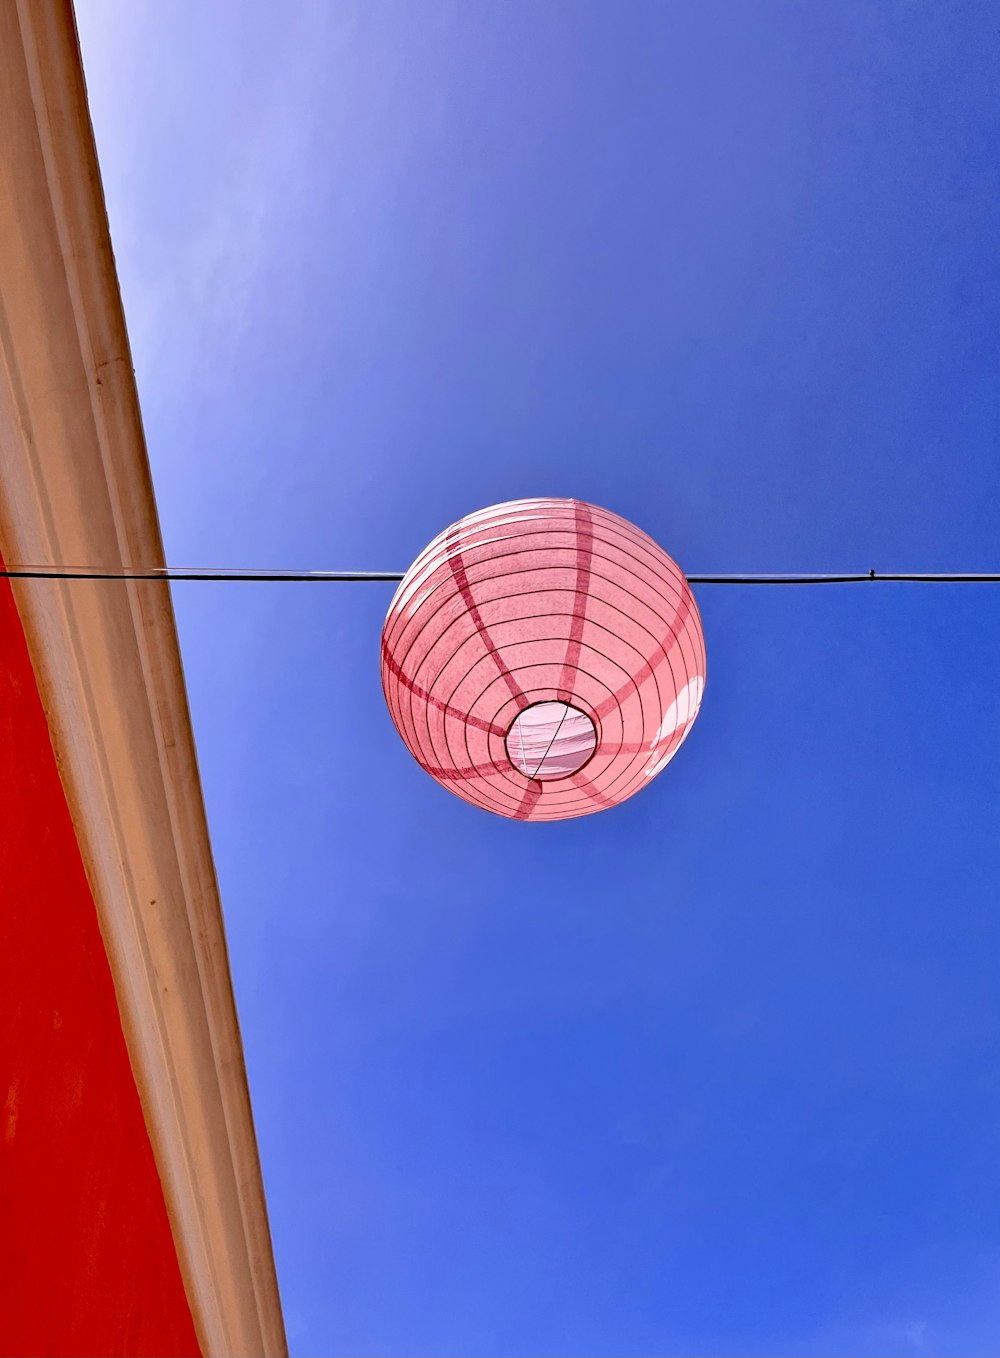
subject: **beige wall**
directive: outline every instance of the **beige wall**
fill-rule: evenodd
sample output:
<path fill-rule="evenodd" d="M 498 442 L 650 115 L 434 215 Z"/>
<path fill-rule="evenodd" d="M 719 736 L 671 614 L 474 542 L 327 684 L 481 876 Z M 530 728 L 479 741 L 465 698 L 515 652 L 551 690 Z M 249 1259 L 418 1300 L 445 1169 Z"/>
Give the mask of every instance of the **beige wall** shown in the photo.
<path fill-rule="evenodd" d="M 131 1060 L 165 1193 L 184 1279 L 203 1349 L 209 1354 L 284 1354 L 285 1340 L 224 932 L 168 587 L 159 583 L 15 582 L 15 591 L 64 784 L 97 904 Z M 162 565 L 162 550 L 71 9 L 63 0 L 0 0 L 0 479 L 0 546 L 8 564 L 63 564 L 104 568 Z"/>

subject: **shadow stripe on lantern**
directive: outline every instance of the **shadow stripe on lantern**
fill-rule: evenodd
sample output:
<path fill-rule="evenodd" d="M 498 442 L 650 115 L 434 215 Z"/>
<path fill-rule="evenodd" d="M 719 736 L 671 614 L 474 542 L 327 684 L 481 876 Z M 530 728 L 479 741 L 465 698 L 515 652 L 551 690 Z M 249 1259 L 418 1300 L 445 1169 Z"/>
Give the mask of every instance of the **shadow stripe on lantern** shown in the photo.
<path fill-rule="evenodd" d="M 636 676 L 634 682 L 639 686 L 647 676 L 652 676 L 665 660 L 669 661 L 668 648 L 671 652 L 680 645 L 678 631 L 680 625 L 686 622 L 692 611 L 693 596 L 686 594 L 681 597 L 677 612 L 669 627 L 673 644 L 669 649 L 661 640 L 657 653 L 652 657 L 646 659 L 642 668 Z M 700 623 L 700 618 L 695 605 L 695 615 Z M 598 707 L 598 715 L 604 715 Z"/>
<path fill-rule="evenodd" d="M 515 815 L 517 819 L 523 820 L 528 818 L 542 796 L 543 790 L 540 784 L 533 784 L 527 790 Z"/>
<path fill-rule="evenodd" d="M 662 551 L 649 535 L 631 525 L 624 532 L 621 520 L 617 525 L 595 506 L 586 506 L 591 515 L 589 536 L 592 540 L 626 556 L 638 566 L 656 576 L 682 574 L 677 564 Z M 576 521 L 564 514 L 558 521 L 543 527 L 535 520 L 526 520 L 523 531 L 500 533 L 493 530 L 479 541 L 466 541 L 465 556 L 477 548 L 501 547 L 529 539 L 542 539 L 541 543 L 529 548 L 516 548 L 512 551 L 483 551 L 475 564 L 486 563 L 527 550 L 564 550 L 553 545 L 550 539 L 564 537 L 569 539 L 566 549 L 570 554 L 574 550 L 579 531 Z M 421 555 L 407 573 L 415 585 L 421 583 L 443 564 L 444 553 L 454 529 L 454 524 Z"/>
<path fill-rule="evenodd" d="M 616 661 L 610 655 L 591 646 L 589 651 L 621 669 L 627 678 L 617 691 L 608 689 L 605 683 L 592 674 L 587 677 L 604 689 L 606 696 L 599 705 L 605 717 L 617 706 L 620 722 L 624 727 L 624 716 L 621 706 L 621 700 L 632 695 L 637 698 L 642 716 L 643 741 L 629 744 L 633 747 L 628 749 L 621 740 L 611 754 L 604 750 L 608 761 L 606 768 L 609 772 L 621 755 L 626 753 L 634 755 L 616 774 L 608 786 L 613 789 L 620 783 L 635 790 L 644 785 L 645 766 L 653 744 L 647 734 L 646 720 L 647 704 L 643 698 L 642 685 L 651 677 L 657 692 L 656 710 L 660 711 L 663 707 L 656 672 L 662 665 L 666 654 L 666 662 L 671 672 L 672 685 L 676 693 L 684 684 L 679 685 L 669 654 L 661 650 L 654 657 L 654 665 L 644 661 L 646 672 L 642 673 L 642 665 L 636 677 L 629 676 L 627 668 Z M 472 671 L 479 665 L 485 662 L 486 657 L 481 655 L 475 659 L 470 667 L 457 681 L 450 695 L 450 699 Z M 507 761 L 501 766 L 494 760 L 491 767 L 505 781 L 510 782 L 511 767 Z M 683 659 L 684 683 L 688 682 L 692 676 L 681 647 L 679 653 Z M 611 640 L 623 641 L 622 637 L 599 624 L 591 623 L 607 633 Z M 524 669 L 553 668 L 556 662 L 548 662 L 543 666 L 533 663 L 526 663 Z M 500 679 L 497 675 L 474 701 L 473 706 Z M 495 735 L 506 723 L 498 722 L 494 714 L 491 733 Z M 446 705 L 451 713 L 456 716 L 461 726 L 461 720 L 453 703 L 449 701 Z M 444 736 L 449 755 L 453 755 L 450 738 L 446 730 Z M 580 789 L 587 796 L 591 796 L 591 785 L 588 784 Z M 540 691 L 547 698 L 551 693 L 551 686 L 547 685 Z M 602 722 L 602 745 L 606 747 L 607 739 Z M 428 727 L 428 739 L 432 749 L 434 745 L 433 736 Z M 485 724 L 481 719 L 474 722 L 478 729 L 483 729 Z M 472 756 L 465 736 L 466 754 Z M 425 766 L 425 760 L 420 756 L 416 756 L 421 764 Z M 496 791 L 496 783 L 491 781 L 490 786 Z M 567 780 L 558 780 L 561 787 Z M 641 653 L 636 651 L 637 658 L 641 658 Z M 678 649 L 671 646 L 670 651 Z M 553 788 L 555 780 L 549 787 Z M 536 615 L 542 617 L 549 615 Z"/>
<path fill-rule="evenodd" d="M 601 795 L 589 782 L 575 782 L 576 775 L 568 775 L 566 779 L 554 780 L 545 784 L 545 788 L 549 802 L 560 802 L 563 797 L 563 791 L 569 784 L 582 793 L 586 801 L 574 800 L 566 804 L 580 806 L 585 805 Z M 612 753 L 607 751 L 607 739 L 602 726 L 595 722 L 595 734 L 599 733 L 599 741 L 594 753 L 588 761 L 588 766 L 601 755 L 602 745 L 607 763 L 604 770 L 609 771 L 620 757 L 623 751 L 623 743 L 620 739 Z M 638 770 L 631 772 L 637 764 L 645 764 L 648 754 L 647 750 L 640 758 L 633 758 L 612 780 L 611 787 L 623 779 L 634 781 L 637 788 L 642 785 Z M 595 684 L 604 689 L 609 699 L 614 699 L 614 693 L 599 677 L 580 670 Z M 590 715 L 594 710 L 593 706 L 578 697 L 580 704 L 586 715 Z M 551 691 L 551 686 L 546 685 L 537 690 L 546 697 L 540 697 L 538 701 L 546 701 Z M 642 701 L 641 693 L 637 688 L 637 695 L 643 717 L 643 730 L 645 734 L 645 706 Z M 620 722 L 624 730 L 624 715 L 619 702 L 618 706 Z M 602 658 L 607 659 L 617 666 L 611 657 L 602 654 Z M 534 690 L 525 690 L 530 693 Z"/>
<path fill-rule="evenodd" d="M 488 734 L 505 734 L 494 730 L 488 724 L 479 719 L 454 709 L 418 684 L 405 673 L 389 652 L 385 640 L 382 644 L 383 661 L 393 674 L 411 693 L 432 705 L 446 715 L 450 715 L 463 722 L 468 722 L 478 727 Z"/>
<path fill-rule="evenodd" d="M 547 521 L 540 515 L 496 519 L 478 524 L 469 534 L 468 544 L 469 548 L 482 547 L 531 536 L 550 537 L 564 535 L 575 537 L 577 531 L 575 515 L 569 506 L 582 506 L 591 513 L 592 536 L 626 555 L 633 555 L 617 544 L 622 540 L 642 553 L 644 562 L 634 555 L 633 560 L 656 573 L 664 568 L 666 554 L 648 533 L 608 511 L 581 501 L 567 501 L 559 515 Z M 433 556 L 433 548 L 440 550 L 440 545 L 457 525 L 453 525 L 436 539 L 417 560 L 411 569 L 420 567 Z M 517 525 L 525 525 L 518 531 L 505 532 L 500 530 Z M 673 569 L 677 565 L 668 558 Z M 598 525 L 603 536 L 597 534 Z"/>
<path fill-rule="evenodd" d="M 598 581 L 621 594 L 646 613 L 650 614 L 668 631 L 675 625 L 679 611 L 678 605 L 685 601 L 690 609 L 689 592 L 679 587 L 669 596 L 657 594 L 656 598 L 674 609 L 669 618 L 609 576 L 591 569 L 590 577 L 591 585 Z M 452 597 L 443 594 L 436 606 L 409 640 L 399 665 L 406 666 L 424 634 L 447 609 Z M 514 588 L 511 592 L 493 596 L 487 601 L 491 606 L 511 600 L 527 599 L 535 595 L 574 594 L 571 586 L 551 586 L 529 590 Z M 464 619 L 456 616 L 426 646 L 416 663 L 417 671 L 431 650 L 440 643 L 451 628 L 460 625 Z M 528 614 L 506 620 L 504 626 L 516 621 L 528 621 L 540 617 L 573 618 L 572 612 L 547 610 L 544 614 Z M 501 573 L 491 578 L 500 581 L 518 579 L 522 574 L 554 569 L 548 566 Z M 629 619 L 649 636 L 654 645 L 662 644 L 656 634 L 632 612 L 628 612 Z M 599 601 L 619 613 L 625 612 L 621 601 L 597 595 Z M 462 646 L 475 639 L 476 633 L 473 629 L 456 647 L 452 657 Z M 406 627 L 406 622 L 387 638 L 390 647 Z M 425 597 L 427 603 L 438 587 Z M 590 619 L 592 625 L 603 626 Z"/>
<path fill-rule="evenodd" d="M 471 562 L 462 561 L 469 586 L 512 577 L 532 571 L 565 571 L 575 569 L 575 553 L 571 544 L 555 549 L 543 542 L 533 546 L 525 546 Z M 655 580 L 673 592 L 681 593 L 689 582 L 675 562 L 673 570 L 655 569 L 630 553 L 603 539 L 591 536 L 590 552 L 593 560 L 600 561 L 613 568 L 621 569 L 622 562 L 597 550 L 594 544 L 617 550 L 637 566 L 641 566 L 644 573 L 640 578 Z M 454 576 L 448 561 L 442 559 L 428 564 L 425 577 L 418 583 L 427 590 L 424 602 L 440 589 L 452 582 Z M 566 563 L 553 562 L 540 566 L 529 566 L 516 559 L 534 555 L 543 555 L 555 551 L 564 551 L 569 559 Z M 511 569 L 498 571 L 493 568 L 500 561 L 515 563 Z M 432 586 L 431 581 L 437 571 L 441 576 Z M 405 625 L 406 620 L 400 612 L 397 619 Z M 478 579 L 474 573 L 481 570 L 484 578 Z M 573 585 L 562 587 L 573 593 Z M 390 612 L 395 605 L 394 599 Z"/>
<path fill-rule="evenodd" d="M 630 675 L 627 669 L 606 652 L 591 645 L 587 648 L 595 655 L 620 669 L 627 679 L 617 690 L 612 690 L 592 675 L 588 677 L 605 689 L 606 696 L 594 710 L 603 718 L 616 708 L 624 725 L 621 702 L 632 695 L 638 699 L 643 718 L 643 735 L 646 737 L 646 705 L 642 696 L 642 685 L 652 677 L 657 693 L 657 710 L 662 708 L 657 671 L 666 663 L 671 673 L 672 688 L 678 693 L 693 676 L 682 646 L 677 646 L 678 638 L 674 636 L 675 645 L 665 648 L 660 644 L 651 661 L 643 657 L 630 641 L 606 627 L 591 620 L 591 626 L 603 631 L 611 640 L 622 642 L 634 650 L 640 665 L 635 675 Z M 609 769 L 623 752 L 636 755 L 614 777 L 609 786 L 613 787 L 622 782 L 639 786 L 643 784 L 644 767 L 653 743 L 647 738 L 640 742 L 631 742 L 628 750 L 621 742 L 609 759 Z M 437 703 L 439 708 L 455 718 L 460 724 L 467 720 L 478 729 L 485 730 L 496 736 L 504 725 L 494 718 L 489 726 L 483 719 L 474 717 L 464 718 L 451 699 L 476 667 L 486 662 L 487 656 L 481 655 L 474 659 L 471 665 L 456 681 L 447 701 Z M 684 680 L 679 683 L 670 656 L 676 650 L 683 661 Z M 443 663 L 439 675 L 447 669 L 463 646 L 476 639 L 474 635 L 463 640 L 459 647 Z M 509 781 L 510 768 L 505 764 L 501 767 L 495 759 L 491 767 L 498 774 Z M 554 668 L 556 662 L 548 662 L 541 666 L 534 662 L 525 662 L 524 669 Z M 498 675 L 472 702 L 473 707 L 501 676 Z M 452 755 L 451 742 L 446 730 L 444 736 L 448 752 Z M 703 663 L 699 666 L 695 657 L 695 673 L 702 677 Z M 435 741 L 428 727 L 428 741 L 433 751 Z M 430 762 L 417 755 L 418 762 L 430 769 Z M 548 614 L 529 615 L 528 620 L 552 616 Z M 675 616 L 687 617 L 687 613 L 679 607 Z M 551 686 L 545 686 L 545 696 L 549 695 Z M 466 738 L 466 755 L 471 755 Z M 559 641 L 555 637 L 541 640 Z M 602 745 L 606 745 L 606 737 L 602 737 Z M 526 692 L 520 684 L 520 693 Z"/>
<path fill-rule="evenodd" d="M 574 605 L 569 636 L 559 689 L 561 700 L 568 703 L 572 695 L 571 683 L 580 654 L 580 647 L 587 619 L 587 601 L 590 579 L 594 540 L 592 534 L 582 531 L 592 527 L 593 520 L 589 506 L 576 502 L 574 506 L 576 522 L 575 529 L 576 578 L 574 590 Z"/>
<path fill-rule="evenodd" d="M 545 554 L 546 548 L 540 547 L 514 553 L 506 553 L 487 562 L 469 563 L 464 567 L 469 585 L 482 585 L 518 579 L 524 576 L 549 573 L 558 574 L 574 570 L 574 564 L 549 562 L 541 565 L 529 565 L 520 561 L 510 569 L 489 571 L 480 579 L 471 578 L 471 573 L 478 566 L 484 567 L 514 558 Z M 612 575 L 595 569 L 595 562 L 613 570 L 620 569 L 620 563 L 614 559 L 591 549 L 590 580 L 598 579 L 633 598 L 638 598 Z M 655 597 L 672 604 L 687 592 L 688 583 L 679 568 L 674 576 L 655 578 L 662 587 L 654 591 Z M 426 591 L 420 605 L 427 605 L 439 593 L 441 598 L 434 612 L 438 612 L 451 596 L 444 592 L 455 582 L 452 573 L 441 568 L 440 578 L 430 586 L 431 572 L 425 585 Z M 546 593 L 552 591 L 574 595 L 576 587 L 568 582 L 558 585 L 540 585 L 530 592 Z M 394 635 L 404 632 L 413 619 L 413 615 L 406 616 L 399 612 L 394 620 Z M 503 599 L 515 597 L 523 591 L 516 591 L 509 595 L 492 595 L 489 600 L 480 599 L 477 607 Z M 645 583 L 653 583 L 647 578 Z"/>
<path fill-rule="evenodd" d="M 447 541 L 449 549 L 447 562 L 474 624 L 481 637 L 483 645 L 492 656 L 500 671 L 501 675 L 511 688 L 511 693 L 515 698 L 523 696 L 492 639 L 488 628 L 483 620 L 478 606 L 472 593 L 464 565 L 462 552 L 454 529 L 449 534 Z"/>
<path fill-rule="evenodd" d="M 606 512 L 565 501 L 536 501 L 485 512 L 446 531 L 418 560 L 390 607 L 384 630 L 388 649 L 411 684 L 440 698 L 433 706 L 383 666 L 393 713 L 413 754 L 465 799 L 504 815 L 530 819 L 554 819 L 583 814 L 623 800 L 644 785 L 652 750 L 667 712 L 704 662 L 697 612 L 681 569 L 648 536 Z M 530 779 L 539 748 L 519 773 L 500 739 L 527 701 L 567 700 L 595 722 L 595 762 L 565 778 Z M 669 742 L 657 748 L 659 758 L 681 738 L 671 730 Z"/>

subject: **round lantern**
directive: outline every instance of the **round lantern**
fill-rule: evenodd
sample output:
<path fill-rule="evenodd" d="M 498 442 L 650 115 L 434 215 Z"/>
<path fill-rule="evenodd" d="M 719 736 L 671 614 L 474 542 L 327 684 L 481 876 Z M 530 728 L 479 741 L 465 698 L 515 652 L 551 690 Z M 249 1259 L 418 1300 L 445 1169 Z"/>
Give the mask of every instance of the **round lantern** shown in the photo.
<path fill-rule="evenodd" d="M 702 699 L 706 670 L 703 632 L 697 606 L 685 576 L 669 556 L 641 530 L 609 511 L 576 500 L 540 499 L 510 502 L 465 517 L 437 537 L 407 572 L 390 605 L 382 637 L 382 682 L 390 713 L 410 752 L 427 772 L 457 796 L 500 815 L 525 820 L 555 820 L 585 815 L 620 803 L 643 787 L 668 764 L 691 728 Z"/>

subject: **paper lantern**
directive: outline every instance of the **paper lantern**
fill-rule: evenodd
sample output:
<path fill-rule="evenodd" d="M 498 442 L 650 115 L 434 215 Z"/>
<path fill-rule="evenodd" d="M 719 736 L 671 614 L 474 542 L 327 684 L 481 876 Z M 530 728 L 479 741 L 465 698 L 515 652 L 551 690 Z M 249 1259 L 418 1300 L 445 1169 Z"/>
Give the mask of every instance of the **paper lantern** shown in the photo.
<path fill-rule="evenodd" d="M 697 606 L 685 576 L 669 556 L 641 530 L 609 511 L 576 500 L 540 499 L 509 502 L 465 517 L 437 537 L 407 572 L 390 605 L 382 637 L 382 682 L 390 713 L 410 752 L 427 772 L 457 796 L 500 815 L 525 820 L 555 820 L 585 815 L 620 803 L 643 787 L 666 766 L 690 731 L 702 698 L 706 671 L 703 633 Z"/>

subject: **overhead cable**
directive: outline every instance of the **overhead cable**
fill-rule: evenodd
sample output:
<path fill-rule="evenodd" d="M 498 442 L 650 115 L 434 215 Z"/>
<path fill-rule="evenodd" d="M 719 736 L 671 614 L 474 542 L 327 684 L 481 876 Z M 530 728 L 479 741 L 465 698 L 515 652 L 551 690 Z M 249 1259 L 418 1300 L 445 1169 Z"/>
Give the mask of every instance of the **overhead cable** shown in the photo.
<path fill-rule="evenodd" d="M 326 583 L 399 582 L 405 577 L 403 572 L 373 571 L 311 571 L 175 567 L 104 570 L 57 566 L 13 566 L 0 569 L 0 579 L 42 580 L 294 583 Z M 802 585 L 904 582 L 957 584 L 962 583 L 1000 583 L 1000 573 L 884 573 L 872 569 L 863 573 L 828 574 L 691 574 L 686 577 L 691 585 Z"/>

